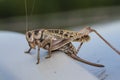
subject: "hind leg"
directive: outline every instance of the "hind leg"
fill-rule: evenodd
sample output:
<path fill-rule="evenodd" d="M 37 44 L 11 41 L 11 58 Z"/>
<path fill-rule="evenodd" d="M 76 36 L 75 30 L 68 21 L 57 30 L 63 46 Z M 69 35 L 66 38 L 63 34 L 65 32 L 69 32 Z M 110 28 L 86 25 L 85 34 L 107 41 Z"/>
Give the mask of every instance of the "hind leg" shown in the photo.
<path fill-rule="evenodd" d="M 77 49 L 77 53 L 76 54 L 78 54 L 78 51 L 79 53 L 81 46 L 82 48 L 83 43 L 84 42 L 80 43 L 79 47 Z"/>
<path fill-rule="evenodd" d="M 92 66 L 99 67 L 104 67 L 104 65 L 93 63 L 83 59 L 77 56 L 76 52 L 77 54 L 77 52 L 76 48 L 73 46 L 71 42 L 67 44 L 59 49 L 60 50 L 64 52 L 69 56 L 76 60 L 84 63 Z"/>

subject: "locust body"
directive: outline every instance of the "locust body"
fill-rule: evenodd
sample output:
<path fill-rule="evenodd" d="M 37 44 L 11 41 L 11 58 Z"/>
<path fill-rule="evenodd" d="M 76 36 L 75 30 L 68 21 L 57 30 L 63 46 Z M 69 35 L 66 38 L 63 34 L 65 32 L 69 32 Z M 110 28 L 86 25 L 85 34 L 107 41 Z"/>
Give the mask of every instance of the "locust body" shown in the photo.
<path fill-rule="evenodd" d="M 104 67 L 104 65 L 93 63 L 85 60 L 77 56 L 77 51 L 73 44 L 71 42 L 67 43 L 67 44 L 65 43 L 69 41 L 67 40 L 55 40 L 51 41 L 54 42 L 50 45 L 52 46 L 51 51 L 51 52 L 56 51 L 61 51 L 65 53 L 69 56 L 78 61 L 80 61 L 89 65 L 95 66 L 98 67 Z M 41 47 L 49 51 L 50 47 L 49 44 L 42 44 L 45 45 Z M 38 43 L 40 43 L 40 40 L 37 41 L 37 40 L 33 40 L 35 41 L 35 47 L 36 45 L 40 45 Z M 40 57 L 39 52 L 39 48 L 38 50 L 38 54 L 37 58 L 38 56 L 37 65 L 39 62 L 39 58 L 40 60 L 39 55 Z M 29 53 L 32 48 L 31 48 L 26 52 Z M 49 58 L 50 56 L 49 57 L 47 56 L 46 58 Z M 36 41 L 38 42 L 36 44 Z M 43 41 L 44 41 L 44 40 L 43 39 Z M 33 43 L 33 45 L 34 45 L 34 44 Z M 33 48 L 34 48 L 34 47 L 33 46 Z"/>
<path fill-rule="evenodd" d="M 26 32 L 26 38 L 29 44 L 30 48 L 27 52 L 27 53 L 30 52 L 31 49 L 36 47 L 37 46 L 38 46 L 38 50 L 37 63 L 38 65 L 40 58 L 40 48 L 44 48 L 44 49 L 48 50 L 48 56 L 45 58 L 50 58 L 51 56 L 51 52 L 57 50 L 63 51 L 64 52 L 68 54 L 73 58 L 77 60 L 85 63 L 88 64 L 99 67 L 103 67 L 103 65 L 92 63 L 82 59 L 76 55 L 79 51 L 79 50 L 84 42 L 90 41 L 89 40 L 90 38 L 89 33 L 94 32 L 107 44 L 115 51 L 119 54 L 120 54 L 120 52 L 113 47 L 111 47 L 113 46 L 109 43 L 98 33 L 97 32 L 96 30 L 89 28 L 91 27 L 86 27 L 88 28 L 85 28 L 78 32 L 66 30 L 56 29 L 46 29 L 34 30 Z M 79 42 L 81 43 L 77 50 L 74 48 L 72 47 L 74 47 L 71 42 Z"/>

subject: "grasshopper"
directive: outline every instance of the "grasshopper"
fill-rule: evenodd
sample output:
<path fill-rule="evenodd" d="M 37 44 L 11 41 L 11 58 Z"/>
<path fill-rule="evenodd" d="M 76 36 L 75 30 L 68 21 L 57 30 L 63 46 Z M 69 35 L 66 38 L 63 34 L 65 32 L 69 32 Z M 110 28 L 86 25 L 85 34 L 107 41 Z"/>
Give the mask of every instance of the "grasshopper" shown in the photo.
<path fill-rule="evenodd" d="M 40 48 L 44 48 L 44 49 L 48 50 L 48 56 L 45 58 L 50 58 L 51 56 L 51 52 L 54 51 L 58 50 L 61 51 L 65 52 L 67 54 L 73 58 L 77 60 L 85 63 L 91 65 L 98 67 L 104 67 L 104 65 L 92 63 L 83 59 L 81 59 L 81 58 L 77 56 L 77 54 L 79 51 L 83 43 L 89 41 L 90 38 L 89 33 L 94 32 L 109 46 L 116 52 L 119 54 L 120 54 L 120 52 L 116 49 L 109 43 L 95 30 L 90 28 L 91 27 L 87 27 L 78 32 L 66 30 L 58 29 L 43 29 L 33 30 L 26 32 L 26 38 L 30 47 L 31 48 L 27 51 L 25 52 L 28 53 L 32 50 L 31 49 L 36 47 L 37 45 L 38 47 L 37 62 L 37 64 L 39 64 L 40 58 Z M 81 42 L 81 43 L 77 50 L 75 48 L 72 44 L 71 42 Z"/>
<path fill-rule="evenodd" d="M 37 64 L 39 64 L 40 60 L 40 48 L 44 48 L 44 49 L 48 50 L 48 56 L 45 58 L 50 58 L 51 56 L 51 52 L 54 51 L 58 50 L 61 51 L 65 52 L 67 54 L 72 57 L 72 58 L 85 63 L 93 66 L 100 67 L 104 67 L 104 65 L 92 63 L 81 58 L 77 56 L 78 53 L 80 49 L 84 42 L 85 42 L 89 41 L 90 37 L 89 35 L 91 32 L 95 32 L 105 43 L 113 49 L 116 53 L 120 54 L 120 52 L 116 49 L 101 36 L 96 30 L 92 29 L 89 27 L 87 27 L 83 29 L 78 32 L 66 30 L 58 29 L 42 29 L 27 31 L 28 27 L 28 15 L 27 0 L 25 0 L 25 4 L 26 20 L 26 38 L 30 48 L 29 49 L 26 53 L 30 53 L 31 49 L 36 48 L 34 47 L 38 46 L 37 59 Z M 79 42 L 81 43 L 78 48 L 76 51 L 76 49 L 73 45 L 72 42 Z M 32 10 L 33 12 L 34 6 L 34 5 L 33 3 Z"/>

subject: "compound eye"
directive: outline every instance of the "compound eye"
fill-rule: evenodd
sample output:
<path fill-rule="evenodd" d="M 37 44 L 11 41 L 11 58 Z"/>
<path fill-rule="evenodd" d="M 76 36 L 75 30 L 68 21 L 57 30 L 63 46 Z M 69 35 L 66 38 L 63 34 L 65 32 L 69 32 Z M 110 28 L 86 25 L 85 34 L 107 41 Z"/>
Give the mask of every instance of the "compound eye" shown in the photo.
<path fill-rule="evenodd" d="M 28 32 L 27 31 L 26 36 L 28 42 L 33 42 L 34 41 L 32 32 Z"/>
<path fill-rule="evenodd" d="M 36 39 L 40 39 L 41 35 L 41 31 L 39 30 L 35 30 L 34 33 L 34 38 Z"/>
<path fill-rule="evenodd" d="M 34 33 L 36 35 L 38 35 L 39 31 L 40 30 L 35 30 Z"/>
<path fill-rule="evenodd" d="M 28 32 L 28 38 L 30 38 L 32 34 L 33 33 Z"/>

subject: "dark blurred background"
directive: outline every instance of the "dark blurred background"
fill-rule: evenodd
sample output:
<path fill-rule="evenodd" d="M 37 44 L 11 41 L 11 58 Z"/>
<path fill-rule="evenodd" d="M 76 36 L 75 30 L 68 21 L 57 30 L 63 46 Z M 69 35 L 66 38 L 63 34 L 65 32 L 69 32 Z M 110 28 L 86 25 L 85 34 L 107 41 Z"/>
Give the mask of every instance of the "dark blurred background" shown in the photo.
<path fill-rule="evenodd" d="M 27 9 L 28 15 L 28 25 L 30 29 L 43 28 L 71 28 L 79 26 L 83 26 L 90 25 L 97 23 L 102 22 L 113 20 L 120 19 L 120 0 L 26 0 L 28 11 Z M 26 21 L 25 18 L 25 0 L 0 0 L 0 30 L 7 30 L 21 32 L 25 32 Z"/>

